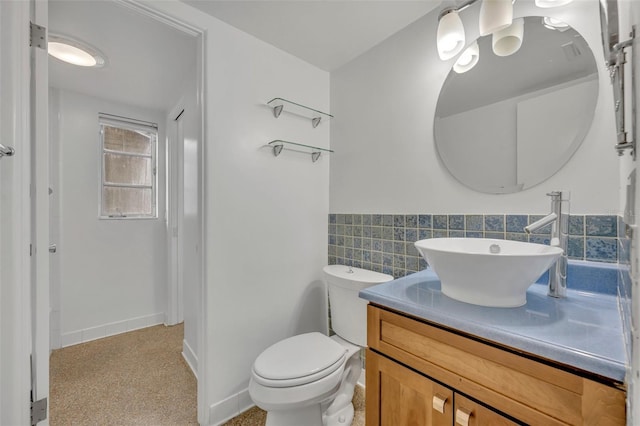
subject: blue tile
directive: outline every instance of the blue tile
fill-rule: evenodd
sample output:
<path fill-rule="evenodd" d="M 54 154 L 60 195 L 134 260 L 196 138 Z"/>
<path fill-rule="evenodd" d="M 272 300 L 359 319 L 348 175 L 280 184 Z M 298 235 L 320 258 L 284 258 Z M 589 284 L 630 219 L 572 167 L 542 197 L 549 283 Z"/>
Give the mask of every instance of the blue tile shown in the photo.
<path fill-rule="evenodd" d="M 363 231 L 362 226 L 358 226 L 354 225 L 352 227 L 354 237 L 362 237 L 363 233 Z"/>
<path fill-rule="evenodd" d="M 508 240 L 515 241 L 528 242 L 529 240 L 528 235 L 523 233 L 508 232 L 507 234 L 506 232 L 506 239 Z"/>
<path fill-rule="evenodd" d="M 378 239 L 372 239 L 371 242 L 372 246 L 372 250 L 381 252 L 383 249 L 383 244 L 382 240 Z"/>
<path fill-rule="evenodd" d="M 345 256 L 343 256 L 347 259 L 353 259 L 354 255 L 354 250 L 351 248 L 345 248 Z"/>
<path fill-rule="evenodd" d="M 524 233 L 524 227 L 528 225 L 528 217 L 525 215 L 507 215 L 505 220 L 506 224 L 506 232 Z"/>
<path fill-rule="evenodd" d="M 393 215 L 393 226 L 397 228 L 404 227 L 405 227 L 405 215 Z"/>
<path fill-rule="evenodd" d="M 358 237 L 354 237 L 353 240 L 353 244 L 354 248 L 362 248 L 362 238 Z"/>
<path fill-rule="evenodd" d="M 363 214 L 362 217 L 362 224 L 365 225 L 369 225 L 369 227 L 372 223 L 372 215 L 368 214 Z"/>
<path fill-rule="evenodd" d="M 622 264 L 629 265 L 631 257 L 631 239 L 626 237 L 618 239 L 618 261 Z"/>
<path fill-rule="evenodd" d="M 465 230 L 468 231 L 482 231 L 483 229 L 483 216 L 481 215 L 465 215 Z"/>
<path fill-rule="evenodd" d="M 418 235 L 418 239 L 420 240 L 432 238 L 433 236 L 433 231 L 430 229 L 419 229 Z"/>
<path fill-rule="evenodd" d="M 447 228 L 447 216 L 445 215 L 433 215 L 433 229 L 439 229 L 446 230 Z"/>
<path fill-rule="evenodd" d="M 337 226 L 334 224 L 329 224 L 328 227 L 328 233 L 331 234 L 335 235 L 336 233 Z"/>
<path fill-rule="evenodd" d="M 584 215 L 570 215 L 569 220 L 569 235 L 575 235 L 584 236 Z"/>
<path fill-rule="evenodd" d="M 345 225 L 343 224 L 337 224 L 336 227 L 336 235 L 344 235 L 345 229 Z"/>
<path fill-rule="evenodd" d="M 336 243 L 336 236 L 334 235 L 329 235 L 329 239 L 328 243 L 331 245 L 335 245 Z"/>
<path fill-rule="evenodd" d="M 390 227 L 383 227 L 382 230 L 382 238 L 386 240 L 393 240 L 394 238 L 394 228 Z"/>
<path fill-rule="evenodd" d="M 393 269 L 391 265 L 384 265 L 382 269 L 382 273 L 389 275 L 393 275 Z"/>
<path fill-rule="evenodd" d="M 495 240 L 504 240 L 504 232 L 485 232 L 484 234 L 485 238 L 492 238 Z"/>
<path fill-rule="evenodd" d="M 352 217 L 352 223 L 355 225 L 361 225 L 362 223 L 362 215 L 360 214 L 353 214 Z"/>
<path fill-rule="evenodd" d="M 379 214 L 373 214 L 372 217 L 372 223 L 370 223 L 374 226 L 382 226 L 383 222 L 383 215 Z"/>
<path fill-rule="evenodd" d="M 373 263 L 382 264 L 382 259 L 383 255 L 381 252 L 377 252 L 373 251 L 375 252 L 371 252 L 371 262 Z"/>
<path fill-rule="evenodd" d="M 344 217 L 344 223 L 348 225 L 353 224 L 353 218 L 351 214 L 345 214 Z"/>
<path fill-rule="evenodd" d="M 392 254 L 384 253 L 382 257 L 382 264 L 385 266 L 393 266 L 393 256 Z"/>
<path fill-rule="evenodd" d="M 353 246 L 353 237 L 351 236 L 345 236 L 344 239 L 344 246 L 352 248 Z"/>
<path fill-rule="evenodd" d="M 465 231 L 465 236 L 468 238 L 483 238 L 483 232 L 475 231 Z"/>
<path fill-rule="evenodd" d="M 617 237 L 617 216 L 589 216 L 589 215 L 585 217 L 586 236 Z"/>
<path fill-rule="evenodd" d="M 393 225 L 393 215 L 387 214 L 386 214 L 382 216 L 382 225 L 388 227 L 392 227 Z"/>
<path fill-rule="evenodd" d="M 529 238 L 529 242 L 534 243 L 546 245 L 549 245 L 550 239 L 550 237 L 545 235 L 535 235 L 531 234 Z"/>
<path fill-rule="evenodd" d="M 504 215 L 484 215 L 484 227 L 485 231 L 498 232 L 504 232 L 505 227 L 504 226 L 505 219 Z"/>
<path fill-rule="evenodd" d="M 374 238 L 381 239 L 383 235 L 383 228 L 378 226 L 372 226 L 371 229 L 371 238 Z"/>
<path fill-rule="evenodd" d="M 618 238 L 623 238 L 627 235 L 625 233 L 626 229 L 626 225 L 623 217 L 622 216 L 618 216 L 618 227 L 617 225 L 618 233 Z"/>
<path fill-rule="evenodd" d="M 337 235 L 336 238 L 336 245 L 340 246 L 344 246 L 344 238 L 346 238 L 342 235 Z"/>
<path fill-rule="evenodd" d="M 344 224 L 345 222 L 345 215 L 343 214 L 337 214 L 336 217 L 336 223 L 339 224 Z"/>
<path fill-rule="evenodd" d="M 449 230 L 464 230 L 464 215 L 449 215 L 448 220 L 448 226 Z"/>
<path fill-rule="evenodd" d="M 617 262 L 617 243 L 615 238 L 608 238 L 586 237 L 586 260 L 602 261 L 609 262 Z"/>
<path fill-rule="evenodd" d="M 366 250 L 364 252 L 363 250 L 362 258 L 363 262 L 371 262 L 371 252 Z"/>
<path fill-rule="evenodd" d="M 394 258 L 393 260 L 394 264 L 394 268 L 405 269 L 406 265 L 405 258 L 405 256 L 400 254 L 394 254 Z"/>
<path fill-rule="evenodd" d="M 567 254 L 568 257 L 574 259 L 584 259 L 584 241 L 585 241 L 583 237 L 569 237 L 568 241 Z"/>
<path fill-rule="evenodd" d="M 391 241 L 383 240 L 383 252 L 388 253 L 392 253 L 393 251 L 393 242 Z"/>
<path fill-rule="evenodd" d="M 412 242 L 414 242 L 418 240 L 417 229 L 410 228 L 406 228 L 405 231 L 405 241 Z"/>
<path fill-rule="evenodd" d="M 421 228 L 431 228 L 432 226 L 432 216 L 430 215 L 422 215 L 422 214 L 418 216 L 418 226 Z"/>
<path fill-rule="evenodd" d="M 463 238 L 465 235 L 464 231 L 461 231 L 456 230 L 452 231 L 449 231 L 449 237 L 456 238 Z"/>
<path fill-rule="evenodd" d="M 372 240 L 369 238 L 363 238 L 362 241 L 362 246 L 363 250 L 368 250 L 369 252 L 372 248 Z"/>
<path fill-rule="evenodd" d="M 363 251 L 359 249 L 354 249 L 354 256 L 353 256 L 355 260 L 362 261 L 363 257 Z"/>
<path fill-rule="evenodd" d="M 403 227 L 401 228 L 393 228 L 394 240 L 395 241 L 404 241 L 405 239 L 405 228 Z"/>
<path fill-rule="evenodd" d="M 335 224 L 337 219 L 337 215 L 335 214 L 329 214 L 329 223 L 334 224 Z"/>
<path fill-rule="evenodd" d="M 406 243 L 405 249 L 405 253 L 408 255 L 414 256 L 418 257 L 421 256 L 420 254 L 413 243 Z"/>
<path fill-rule="evenodd" d="M 419 263 L 419 269 L 422 270 L 426 269 L 429 266 L 424 258 L 420 258 Z"/>
<path fill-rule="evenodd" d="M 409 228 L 417 228 L 418 218 L 418 216 L 416 215 L 406 215 L 405 218 L 405 226 Z"/>
<path fill-rule="evenodd" d="M 402 242 L 394 242 L 393 245 L 393 253 L 398 254 L 403 254 L 404 256 L 405 250 L 405 244 Z"/>
<path fill-rule="evenodd" d="M 366 225 L 362 227 L 362 236 L 366 238 L 370 238 L 372 237 L 372 233 L 371 226 Z"/>
<path fill-rule="evenodd" d="M 445 230 L 434 230 L 433 233 L 433 238 L 444 238 L 448 236 L 448 232 Z"/>
<path fill-rule="evenodd" d="M 420 270 L 419 267 L 419 258 L 415 257 L 407 257 L 406 260 L 406 269 L 412 271 L 416 272 Z"/>
<path fill-rule="evenodd" d="M 328 259 L 328 263 L 329 265 L 333 265 L 337 264 L 337 260 L 335 256 L 329 256 Z"/>

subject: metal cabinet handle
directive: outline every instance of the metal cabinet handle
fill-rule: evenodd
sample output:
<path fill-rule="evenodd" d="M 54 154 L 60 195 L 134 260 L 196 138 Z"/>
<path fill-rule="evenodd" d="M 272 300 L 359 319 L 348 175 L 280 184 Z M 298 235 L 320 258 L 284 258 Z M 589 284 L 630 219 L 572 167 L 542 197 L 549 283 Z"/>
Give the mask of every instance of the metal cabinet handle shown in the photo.
<path fill-rule="evenodd" d="M 7 156 L 9 157 L 14 155 L 16 153 L 15 152 L 14 148 L 10 147 L 7 147 L 1 144 L 0 145 L 0 158 L 4 157 L 2 156 Z"/>
<path fill-rule="evenodd" d="M 433 396 L 432 403 L 432 408 L 440 413 L 444 414 L 445 410 L 445 406 L 447 401 L 447 397 L 443 396 L 440 394 L 436 394 Z"/>
<path fill-rule="evenodd" d="M 50 244 L 49 247 L 49 252 L 52 253 L 56 253 L 57 249 L 57 248 L 56 244 Z"/>
<path fill-rule="evenodd" d="M 455 423 L 456 425 L 467 426 L 469 425 L 469 422 L 472 415 L 472 411 L 464 408 L 458 408 L 457 410 L 456 408 Z"/>

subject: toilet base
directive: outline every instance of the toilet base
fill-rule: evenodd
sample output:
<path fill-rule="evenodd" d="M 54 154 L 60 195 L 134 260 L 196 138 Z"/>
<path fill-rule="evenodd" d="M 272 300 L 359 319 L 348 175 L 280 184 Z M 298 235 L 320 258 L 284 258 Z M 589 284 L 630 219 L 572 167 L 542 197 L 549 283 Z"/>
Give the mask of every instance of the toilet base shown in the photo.
<path fill-rule="evenodd" d="M 348 426 L 352 424 L 354 416 L 354 407 L 352 403 L 344 407 L 339 411 L 330 415 L 324 415 L 323 420 L 324 426 Z"/>
<path fill-rule="evenodd" d="M 324 426 L 322 420 L 322 412 L 321 405 L 320 403 L 294 409 L 284 410 L 278 410 L 268 411 L 265 426 L 299 426 L 303 425 L 308 426 Z"/>

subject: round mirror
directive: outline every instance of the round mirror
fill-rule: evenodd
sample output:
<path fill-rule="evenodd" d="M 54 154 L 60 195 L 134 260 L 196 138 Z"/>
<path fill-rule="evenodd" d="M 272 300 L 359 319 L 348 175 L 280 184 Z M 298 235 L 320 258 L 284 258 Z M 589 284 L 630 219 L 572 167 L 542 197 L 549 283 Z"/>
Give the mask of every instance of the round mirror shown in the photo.
<path fill-rule="evenodd" d="M 535 186 L 555 174 L 573 155 L 586 135 L 594 116 L 598 92 L 598 75 L 594 56 L 583 37 L 567 24 L 543 17 L 528 17 L 513 21 L 520 28 L 507 34 L 509 49 L 501 48 L 506 44 L 496 34 L 480 38 L 462 53 L 443 84 L 438 100 L 434 123 L 434 134 L 437 150 L 444 165 L 455 178 L 472 189 L 487 193 L 511 193 Z"/>

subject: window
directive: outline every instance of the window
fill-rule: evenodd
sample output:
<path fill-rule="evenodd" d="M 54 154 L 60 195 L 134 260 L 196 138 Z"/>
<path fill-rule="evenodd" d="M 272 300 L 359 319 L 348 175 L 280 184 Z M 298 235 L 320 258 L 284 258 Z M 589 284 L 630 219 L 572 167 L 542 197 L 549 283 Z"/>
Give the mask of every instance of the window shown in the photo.
<path fill-rule="evenodd" d="M 102 166 L 100 218 L 157 218 L 156 160 L 157 132 L 156 124 L 104 114 L 100 114 L 99 118 L 102 152 Z"/>

